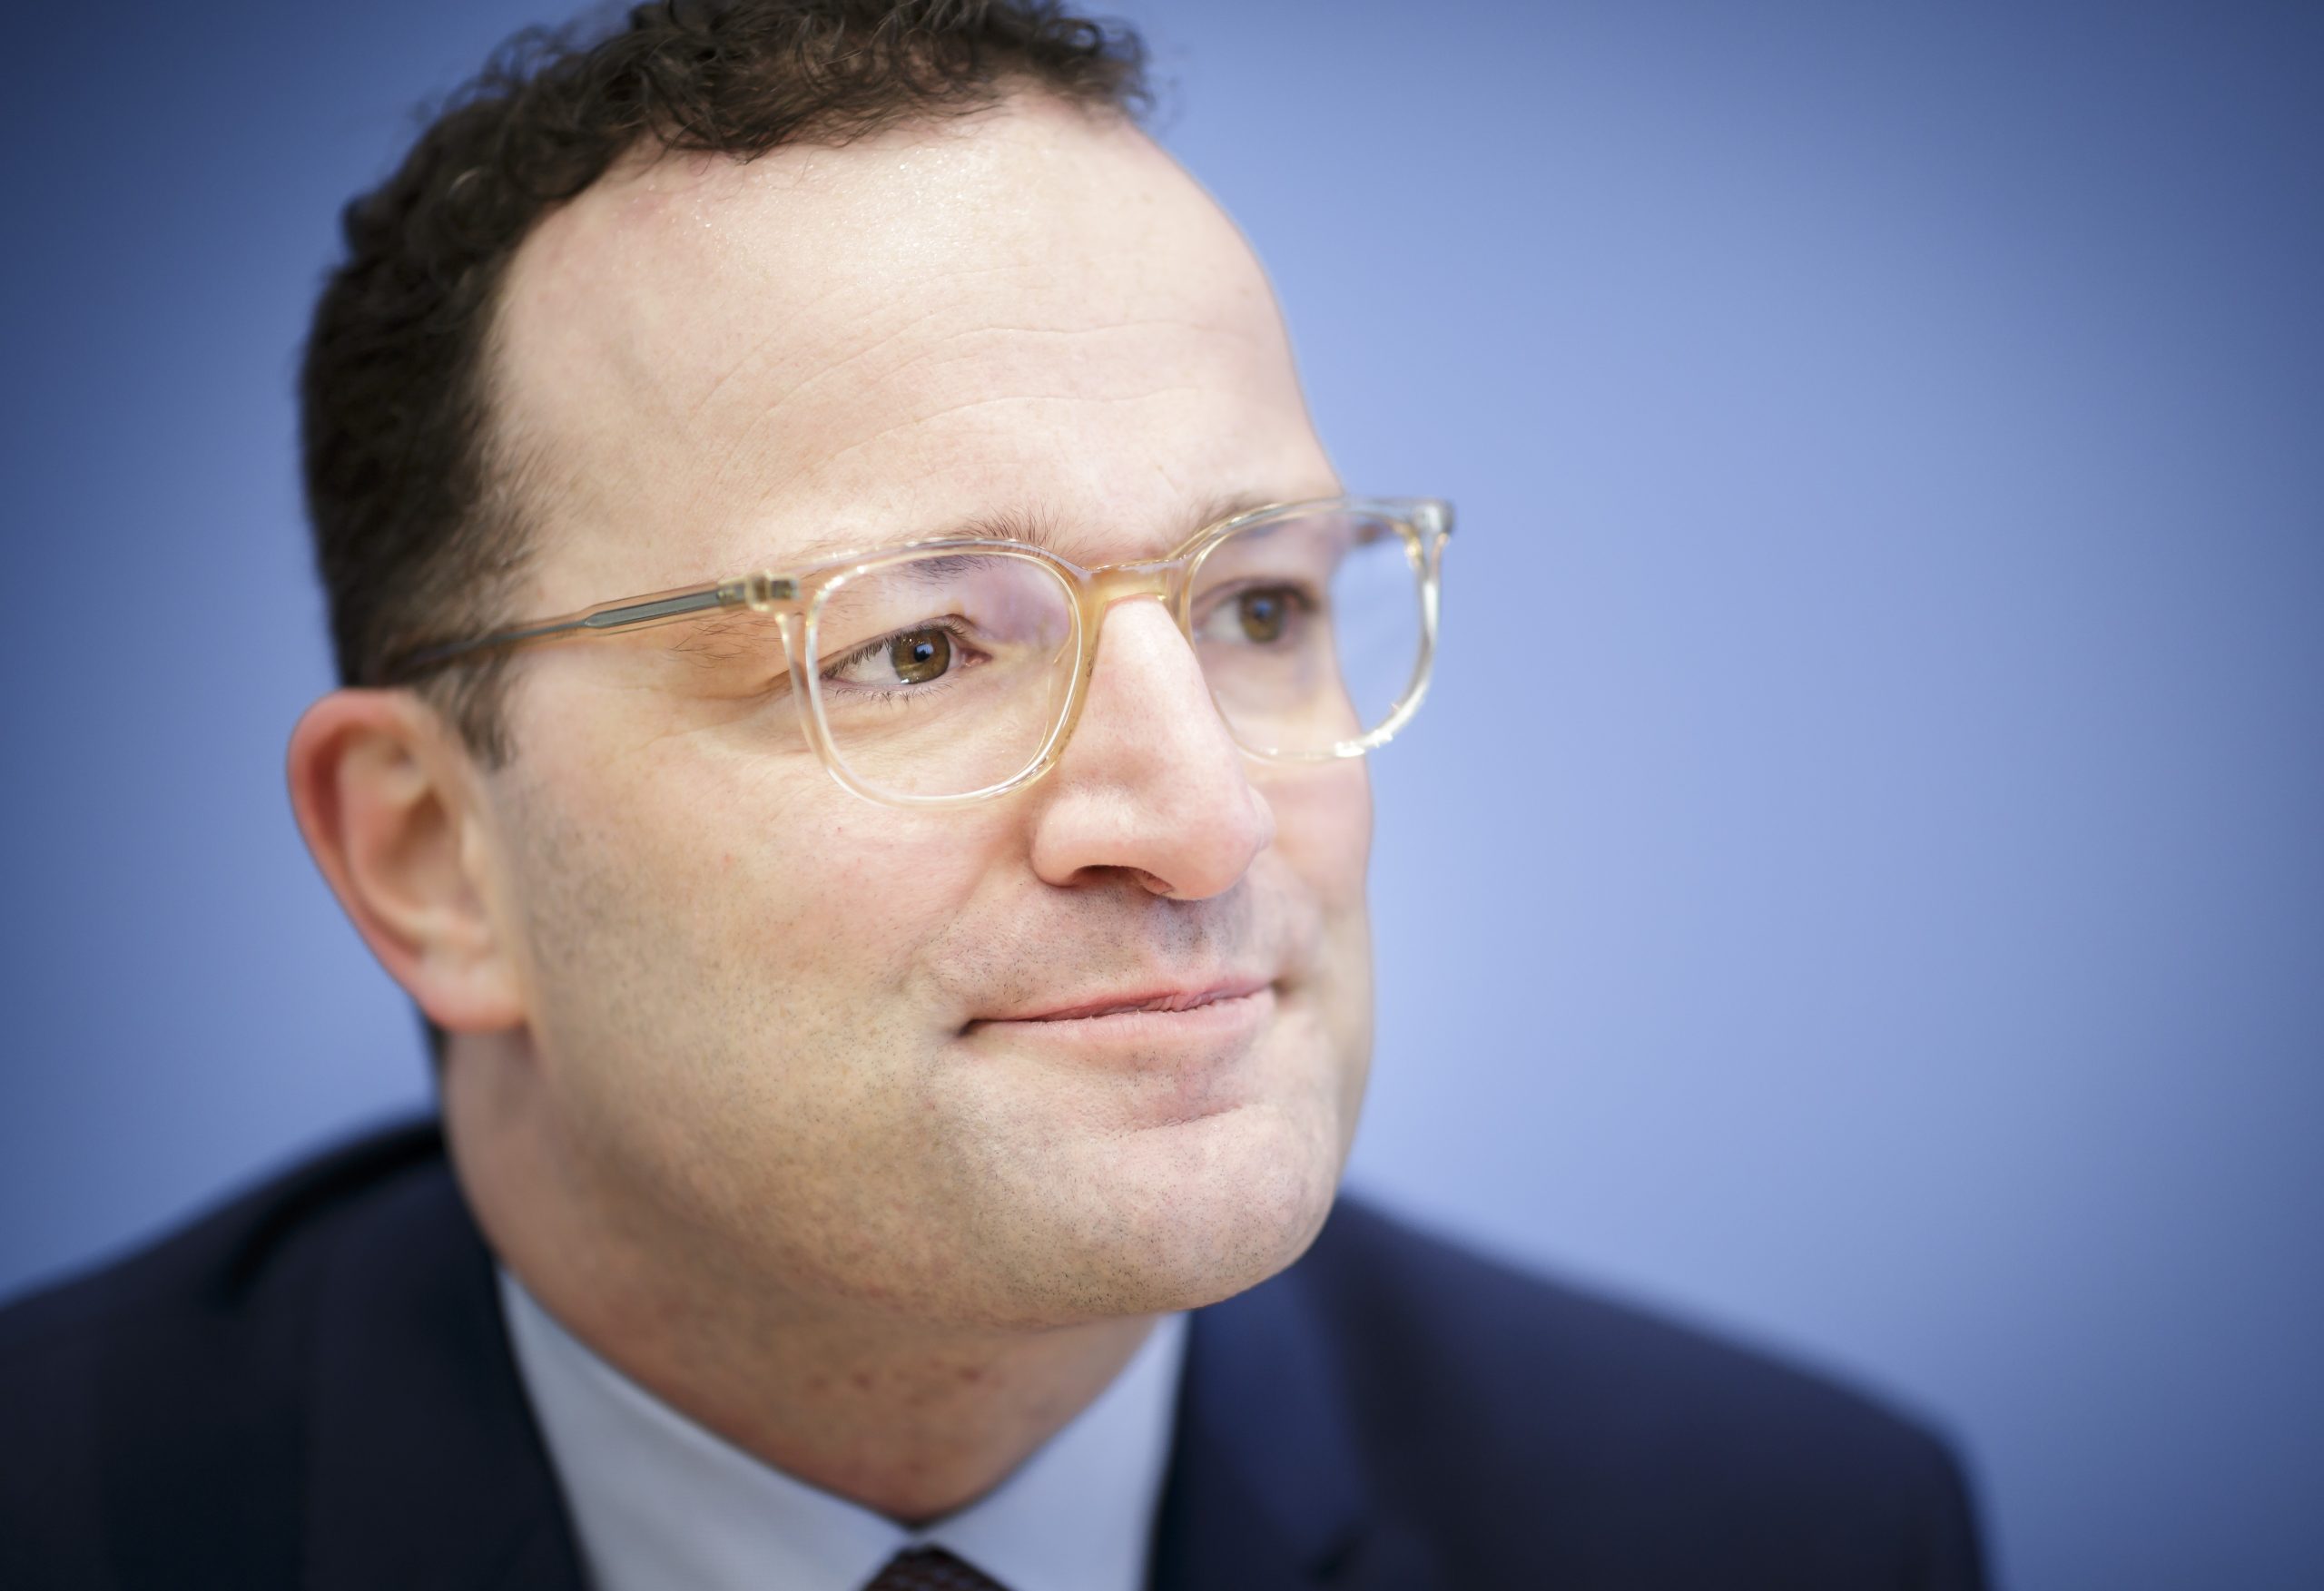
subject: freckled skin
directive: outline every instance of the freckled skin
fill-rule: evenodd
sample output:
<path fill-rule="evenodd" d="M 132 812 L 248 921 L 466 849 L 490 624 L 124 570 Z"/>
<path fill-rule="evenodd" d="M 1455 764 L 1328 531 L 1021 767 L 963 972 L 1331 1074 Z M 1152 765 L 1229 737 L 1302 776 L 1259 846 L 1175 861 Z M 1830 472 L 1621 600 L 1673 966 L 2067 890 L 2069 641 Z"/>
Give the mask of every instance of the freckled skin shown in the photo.
<path fill-rule="evenodd" d="M 1295 1258 L 1326 1213 L 1354 1131 L 1369 1056 L 1368 789 L 1361 764 L 1267 768 L 1236 751 L 1167 614 L 1137 601 L 1110 613 L 1085 715 L 1060 767 L 1027 791 L 966 810 L 913 813 L 865 803 L 830 779 L 779 703 L 734 684 L 742 641 L 677 644 L 684 627 L 524 653 L 513 670 L 511 763 L 478 779 L 486 903 L 523 987 L 521 1028 L 455 1035 L 446 1104 L 457 1165 L 494 1243 L 544 1302 L 635 1378 L 761 1456 L 901 1517 L 924 1517 L 984 1490 L 1103 1387 L 1159 1312 L 1216 1301 Z M 546 221 L 513 263 L 496 347 L 497 414 L 538 487 L 521 613 L 547 614 L 766 566 L 820 539 L 876 547 L 1001 512 L 1035 516 L 1085 565 L 1167 553 L 1220 495 L 1324 496 L 1339 486 L 1307 417 L 1280 319 L 1256 260 L 1214 202 L 1137 132 L 1066 107 L 1022 98 L 973 120 L 741 162 L 682 156 L 630 162 Z M 1080 1052 L 990 1016 L 1231 973 L 1266 981 L 1267 1014 L 1254 1036 Z"/>

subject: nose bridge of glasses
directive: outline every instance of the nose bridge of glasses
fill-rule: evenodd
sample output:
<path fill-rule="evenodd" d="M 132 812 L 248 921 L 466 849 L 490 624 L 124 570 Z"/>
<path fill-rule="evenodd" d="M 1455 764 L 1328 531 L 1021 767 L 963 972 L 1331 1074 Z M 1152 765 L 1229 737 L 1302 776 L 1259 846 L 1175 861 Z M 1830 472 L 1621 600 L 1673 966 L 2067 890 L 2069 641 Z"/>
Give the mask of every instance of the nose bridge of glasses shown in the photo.
<path fill-rule="evenodd" d="M 1108 565 L 1092 572 L 1084 588 L 1084 602 L 1094 629 L 1109 609 L 1120 603 L 1143 597 L 1155 597 L 1175 614 L 1180 585 L 1192 560 L 1184 558 L 1142 561 Z"/>
<path fill-rule="evenodd" d="M 1106 617 L 1117 604 L 1148 598 L 1159 603 L 1175 628 L 1183 629 L 1179 622 L 1184 594 L 1195 559 L 1187 555 L 1174 558 L 1139 561 L 1109 565 L 1088 571 L 1081 584 L 1081 598 L 1088 641 L 1084 655 L 1084 669 L 1095 670 Z"/>
<path fill-rule="evenodd" d="M 1088 682 L 1097 674 L 1105 619 L 1117 604 L 1151 598 L 1161 604 L 1170 629 L 1169 643 L 1187 647 L 1188 640 L 1179 621 L 1184 592 L 1194 560 L 1186 556 L 1112 565 L 1088 571 L 1080 584 L 1088 641 L 1083 655 L 1084 698 L 1072 712 L 1077 728 L 1088 701 Z M 1164 699 L 1146 693 L 1179 691 L 1202 676 L 1199 658 L 1190 646 L 1182 655 L 1186 673 L 1177 684 L 1164 684 L 1163 676 L 1176 673 L 1179 665 L 1151 650 L 1161 633 L 1147 630 L 1143 643 L 1133 644 L 1129 655 L 1143 660 L 1132 665 L 1133 691 L 1140 692 L 1145 711 L 1152 712 Z M 1200 694 L 1206 686 L 1196 683 L 1193 687 Z"/>

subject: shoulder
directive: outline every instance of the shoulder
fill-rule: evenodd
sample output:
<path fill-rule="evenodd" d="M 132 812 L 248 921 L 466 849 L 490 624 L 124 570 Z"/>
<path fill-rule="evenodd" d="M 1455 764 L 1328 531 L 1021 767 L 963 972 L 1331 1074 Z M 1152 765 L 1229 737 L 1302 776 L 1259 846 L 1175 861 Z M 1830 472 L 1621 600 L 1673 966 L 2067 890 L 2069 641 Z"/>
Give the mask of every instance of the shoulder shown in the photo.
<path fill-rule="evenodd" d="M 1687 1441 L 1763 1442 L 1773 1417 L 1796 1434 L 1806 1429 L 1835 1443 L 1885 1449 L 1924 1439 L 1919 1427 L 1874 1398 L 1819 1372 L 1650 1310 L 1485 1257 L 1360 1202 L 1344 1199 L 1300 1269 L 1311 1295 L 1324 1304 L 1343 1353 L 1380 1365 L 1427 1363 L 1432 1370 L 1431 1405 L 1526 1411 L 1530 1397 L 1551 1400 L 1567 1422 L 1586 1412 L 1615 1424 L 1598 1435 L 1649 1442 L 1669 1422 Z"/>
<path fill-rule="evenodd" d="M 95 1578 L 94 1554 L 124 1508 L 160 1529 L 134 1533 L 153 1541 L 182 1529 L 180 1545 L 231 1533 L 255 1553 L 271 1533 L 236 1526 L 280 1510 L 300 1484 L 300 1395 L 310 1363 L 311 1314 L 354 1235 L 396 1204 L 454 1196 L 433 1125 L 417 1125 L 374 1135 L 301 1164 L 126 1258 L 1 1308 L 0 1314 L 0 1583 L 63 1585 Z M 289 1578 L 288 1566 L 246 1561 L 250 1583 Z"/>
<path fill-rule="evenodd" d="M 1974 1531 L 1960 1467 L 1948 1446 L 1924 1423 L 1830 1376 L 1632 1305 L 1488 1260 L 1354 1201 L 1344 1201 L 1297 1272 L 1383 1484 L 1468 1514 L 1462 1527 L 1486 1533 L 1520 1519 L 1573 1547 L 1575 1582 L 1591 1584 L 1591 1555 L 1610 1552 L 1634 1585 L 1656 1583 L 1649 1566 L 1663 1563 L 1679 1579 L 1688 1564 L 1777 1563 L 1793 1584 L 1979 1584 Z"/>

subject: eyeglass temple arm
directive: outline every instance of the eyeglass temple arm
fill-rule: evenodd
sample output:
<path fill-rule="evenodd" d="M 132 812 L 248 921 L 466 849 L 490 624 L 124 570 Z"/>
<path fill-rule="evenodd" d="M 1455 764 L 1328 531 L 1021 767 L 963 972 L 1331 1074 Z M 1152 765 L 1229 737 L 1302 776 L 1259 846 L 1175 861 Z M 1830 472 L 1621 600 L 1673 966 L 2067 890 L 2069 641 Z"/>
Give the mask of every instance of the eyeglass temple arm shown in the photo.
<path fill-rule="evenodd" d="M 401 659 L 392 673 L 402 679 L 461 656 L 580 633 L 606 633 L 654 624 L 724 607 L 760 605 L 790 598 L 796 589 L 791 581 L 758 575 L 719 582 L 713 585 L 616 604 L 469 640 L 423 648 Z"/>

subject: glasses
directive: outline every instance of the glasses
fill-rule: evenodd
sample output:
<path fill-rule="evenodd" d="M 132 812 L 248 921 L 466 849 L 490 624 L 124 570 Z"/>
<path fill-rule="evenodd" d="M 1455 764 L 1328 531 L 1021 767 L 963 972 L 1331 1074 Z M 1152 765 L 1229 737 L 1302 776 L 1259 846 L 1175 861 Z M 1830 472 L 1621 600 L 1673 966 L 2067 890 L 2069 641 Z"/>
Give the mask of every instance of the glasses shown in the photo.
<path fill-rule="evenodd" d="M 762 573 L 629 599 L 406 654 L 393 674 L 403 683 L 453 662 L 510 647 L 748 612 L 768 619 L 783 655 L 769 675 L 807 705 L 800 719 L 808 741 L 843 787 L 874 801 L 913 808 L 962 805 L 1006 794 L 1035 781 L 1059 761 L 1088 694 L 1104 613 L 1118 602 L 1147 596 L 1162 600 L 1190 644 L 1223 721 L 1241 750 L 1264 761 L 1299 763 L 1357 757 L 1389 740 L 1415 712 L 1427 688 L 1437 633 L 1441 557 L 1452 524 L 1451 505 L 1435 499 L 1339 498 L 1264 506 L 1206 526 L 1167 558 L 1083 568 L 1028 542 L 953 537 L 843 557 L 790 574 Z"/>

